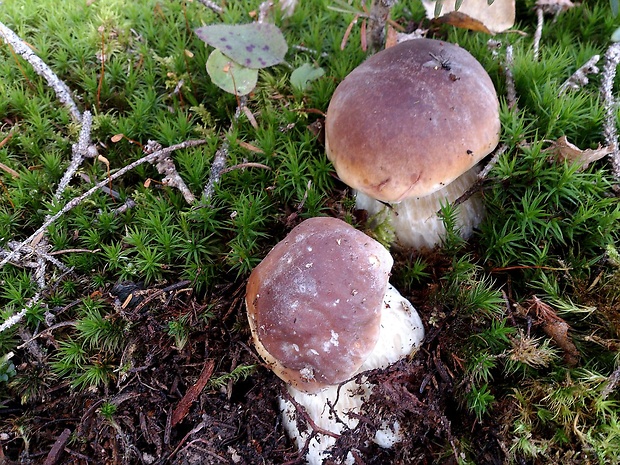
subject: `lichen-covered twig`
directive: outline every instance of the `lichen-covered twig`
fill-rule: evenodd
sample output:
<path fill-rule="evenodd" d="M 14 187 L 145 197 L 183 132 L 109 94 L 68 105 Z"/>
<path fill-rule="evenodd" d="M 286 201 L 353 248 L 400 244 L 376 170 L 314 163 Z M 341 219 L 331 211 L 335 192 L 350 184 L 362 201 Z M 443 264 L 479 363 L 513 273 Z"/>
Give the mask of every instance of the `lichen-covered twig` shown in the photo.
<path fill-rule="evenodd" d="M 537 20 L 537 24 L 534 36 L 533 43 L 533 49 L 534 61 L 538 61 L 539 57 L 540 43 L 542 35 L 542 31 L 544 22 L 544 15 L 543 8 L 537 5 L 536 10 Z"/>
<path fill-rule="evenodd" d="M 40 301 L 41 297 L 41 293 L 36 293 L 30 300 L 22 310 L 8 318 L 0 325 L 0 333 L 11 328 L 21 321 L 24 317 L 30 308 L 31 308 Z"/>
<path fill-rule="evenodd" d="M 63 193 L 85 158 L 93 158 L 97 156 L 97 150 L 95 146 L 91 144 L 90 135 L 92 124 L 92 114 L 87 110 L 83 113 L 82 120 L 82 125 L 77 143 L 73 144 L 72 149 L 72 158 L 70 163 L 57 187 L 54 197 L 57 201 L 60 199 Z"/>
<path fill-rule="evenodd" d="M 503 69 L 505 76 L 506 80 L 506 84 L 507 100 L 509 108 L 516 112 L 517 110 L 518 112 L 516 87 L 512 70 L 514 66 L 513 47 L 511 44 L 506 47 L 506 53 L 505 60 L 503 64 Z"/>
<path fill-rule="evenodd" d="M 208 8 L 219 14 L 222 14 L 224 10 L 223 9 L 222 7 L 218 5 L 214 2 L 210 0 L 197 0 L 201 3 Z"/>
<path fill-rule="evenodd" d="M 211 165 L 209 178 L 203 190 L 203 194 L 202 199 L 204 203 L 208 202 L 214 193 L 215 187 L 218 183 L 226 167 L 229 145 L 228 140 L 225 140 L 220 148 L 216 152 L 214 159 Z M 237 122 L 246 104 L 247 98 L 246 96 L 240 96 L 236 111 L 228 131 L 229 133 Z"/>
<path fill-rule="evenodd" d="M 40 265 L 39 261 L 29 261 L 29 258 L 25 255 L 32 256 L 36 256 L 44 259 L 48 261 L 64 272 L 71 272 L 71 269 L 65 265 L 51 254 L 41 249 L 38 245 L 35 247 L 29 245 L 21 247 L 19 241 L 9 241 L 7 244 L 9 250 L 0 249 L 0 258 L 3 258 L 12 252 L 9 252 L 20 246 L 20 253 L 13 257 L 12 261 L 19 266 L 33 268 L 37 269 Z M 40 290 L 42 290 L 44 286 L 40 286 Z"/>
<path fill-rule="evenodd" d="M 398 0 L 373 0 L 368 20 L 368 27 L 366 33 L 366 39 L 368 47 L 371 52 L 375 52 L 379 50 L 383 47 L 385 40 L 385 29 L 387 21 L 389 17 L 390 11 L 394 4 L 396 4 Z"/>
<path fill-rule="evenodd" d="M 178 173 L 171 157 L 166 153 L 155 160 L 155 166 L 160 174 L 164 175 L 162 181 L 164 184 L 178 189 L 182 194 L 187 203 L 191 204 L 195 202 L 195 197 Z M 162 145 L 150 139 L 144 149 L 145 153 L 153 153 L 157 151 L 161 151 Z"/>
<path fill-rule="evenodd" d="M 617 67 L 620 62 L 620 43 L 613 43 L 607 50 L 605 54 L 605 61 L 602 74 L 601 91 L 603 99 L 605 114 L 603 133 L 605 139 L 606 145 L 613 148 L 612 153 L 610 154 L 613 172 L 616 179 L 620 179 L 620 152 L 618 146 L 618 137 L 616 123 L 617 102 L 613 94 L 613 86 L 616 74 Z"/>
<path fill-rule="evenodd" d="M 576 90 L 583 87 L 589 83 L 588 74 L 599 74 L 599 69 L 596 65 L 600 59 L 600 55 L 594 55 L 583 65 L 572 74 L 560 87 L 559 94 L 560 96 L 569 90 Z"/>
<path fill-rule="evenodd" d="M 20 37 L 0 21 L 0 35 L 13 49 L 17 53 L 30 63 L 36 73 L 43 77 L 47 80 L 49 86 L 55 91 L 60 102 L 66 106 L 70 112 L 72 117 L 76 121 L 82 121 L 82 116 L 72 96 L 71 91 L 65 83 L 59 79 L 57 75 L 32 51 Z"/>
<path fill-rule="evenodd" d="M 570 0 L 537 0 L 536 3 L 535 9 L 537 17 L 537 25 L 534 36 L 533 47 L 534 60 L 538 61 L 539 57 L 540 43 L 542 35 L 542 31 L 544 22 L 544 13 L 554 15 L 554 21 L 556 21 L 559 14 L 575 6 L 575 4 Z"/>
<path fill-rule="evenodd" d="M 12 260 L 20 250 L 27 246 L 41 234 L 45 232 L 50 225 L 69 211 L 77 206 L 97 191 L 108 184 L 109 181 L 119 178 L 136 167 L 145 163 L 152 163 L 160 157 L 164 156 L 174 151 L 206 144 L 206 140 L 189 140 L 184 142 L 162 149 L 147 155 L 120 169 L 109 177 L 98 183 L 90 189 L 79 196 L 70 200 L 64 207 L 55 214 L 47 218 L 41 226 L 32 234 L 18 245 L 0 261 L 0 269 Z"/>

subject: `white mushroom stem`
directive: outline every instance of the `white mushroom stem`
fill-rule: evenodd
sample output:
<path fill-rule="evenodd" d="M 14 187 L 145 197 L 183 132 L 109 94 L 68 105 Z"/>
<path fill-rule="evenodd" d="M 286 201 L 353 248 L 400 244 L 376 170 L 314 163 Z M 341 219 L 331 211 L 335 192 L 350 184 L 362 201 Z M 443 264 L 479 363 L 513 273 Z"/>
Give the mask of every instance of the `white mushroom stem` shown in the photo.
<path fill-rule="evenodd" d="M 358 374 L 372 369 L 385 368 L 414 352 L 419 346 L 424 336 L 423 325 L 417 312 L 410 302 L 403 298 L 395 288 L 389 284 L 384 299 L 380 323 L 381 324 L 379 340 L 371 354 L 358 371 Z M 305 408 L 307 414 L 318 428 L 339 435 L 347 428 L 354 429 L 359 421 L 347 413 L 360 413 L 363 404 L 372 392 L 373 387 L 363 376 L 361 385 L 354 380 L 341 385 L 339 395 L 337 386 L 331 386 L 315 394 L 304 393 L 287 384 L 288 391 L 294 401 Z M 305 429 L 299 430 L 297 410 L 293 403 L 281 397 L 279 400 L 282 413 L 283 425 L 289 437 L 293 439 L 300 450 L 304 449 L 309 436 L 314 432 L 309 424 Z M 337 438 L 318 433 L 309 442 L 306 458 L 308 465 L 321 465 L 332 448 Z M 398 423 L 392 425 L 384 424 L 375 437 L 375 442 L 382 447 L 390 447 L 400 440 Z"/>
<path fill-rule="evenodd" d="M 356 208 L 368 211 L 370 218 L 383 210 L 396 235 L 396 243 L 402 247 L 419 249 L 431 249 L 440 244 L 445 236 L 446 232 L 443 221 L 438 214 L 442 206 L 453 202 L 466 192 L 477 180 L 478 167 L 474 167 L 442 189 L 424 197 L 406 199 L 399 203 L 391 204 L 389 207 L 359 191 L 356 192 Z M 483 218 L 484 210 L 482 199 L 479 195 L 474 195 L 458 206 L 457 221 L 456 225 L 462 237 L 466 238 L 470 237 Z"/>

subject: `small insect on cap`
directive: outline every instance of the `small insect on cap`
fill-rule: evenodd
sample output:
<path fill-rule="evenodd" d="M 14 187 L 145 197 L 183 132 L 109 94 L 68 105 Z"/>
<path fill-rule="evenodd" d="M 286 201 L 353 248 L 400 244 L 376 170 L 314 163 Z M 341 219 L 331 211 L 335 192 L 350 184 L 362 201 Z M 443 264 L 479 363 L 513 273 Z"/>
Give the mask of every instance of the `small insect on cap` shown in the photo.
<path fill-rule="evenodd" d="M 246 304 L 252 336 L 258 352 L 280 378 L 302 391 L 315 393 L 328 385 L 337 384 L 352 377 L 375 347 L 379 336 L 381 311 L 393 259 L 385 248 L 376 241 L 344 222 L 334 218 L 311 218 L 296 226 L 283 241 L 277 244 L 251 274 L 246 288 Z"/>
<path fill-rule="evenodd" d="M 471 168 L 496 147 L 500 132 L 499 103 L 492 81 L 480 63 L 468 52 L 456 45 L 431 39 L 416 39 L 401 43 L 376 54 L 352 71 L 338 86 L 328 107 L 325 126 L 327 156 L 332 161 L 340 178 L 348 185 L 376 199 L 386 202 L 399 202 L 409 197 L 423 197 L 442 188 Z"/>

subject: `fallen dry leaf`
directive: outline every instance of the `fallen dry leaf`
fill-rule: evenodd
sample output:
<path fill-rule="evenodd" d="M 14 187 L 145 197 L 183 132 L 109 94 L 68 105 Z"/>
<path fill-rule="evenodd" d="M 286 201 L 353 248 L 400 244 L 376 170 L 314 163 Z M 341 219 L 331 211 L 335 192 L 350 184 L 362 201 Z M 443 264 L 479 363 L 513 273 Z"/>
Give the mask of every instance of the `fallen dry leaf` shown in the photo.
<path fill-rule="evenodd" d="M 245 149 L 255 153 L 263 154 L 264 152 L 263 150 L 249 143 L 244 141 L 238 140 L 237 142 L 241 147 L 245 148 Z"/>
<path fill-rule="evenodd" d="M 534 314 L 538 321 L 546 335 L 550 337 L 564 352 L 564 359 L 568 366 L 576 366 L 579 360 L 579 353 L 575 345 L 572 341 L 568 334 L 570 327 L 567 322 L 557 315 L 556 311 L 552 307 L 535 296 L 533 296 L 527 302 L 527 312 Z"/>
<path fill-rule="evenodd" d="M 597 149 L 587 149 L 583 150 L 568 141 L 566 136 L 562 136 L 556 141 L 551 141 L 551 146 L 546 150 L 556 156 L 556 159 L 561 162 L 577 163 L 581 165 L 579 170 L 583 170 L 589 166 L 589 164 L 602 158 L 609 154 L 613 153 L 613 147 L 609 146 L 603 147 L 599 144 Z"/>
<path fill-rule="evenodd" d="M 493 34 L 493 32 L 487 28 L 484 23 L 460 11 L 452 11 L 436 19 L 438 22 L 451 25 L 459 28 L 472 30 L 489 34 Z"/>
<path fill-rule="evenodd" d="M 502 32 L 512 27 L 515 21 L 515 0 L 495 0 L 492 5 L 488 5 L 487 0 L 468 0 L 463 2 L 458 11 L 455 11 L 455 4 L 454 0 L 444 0 L 442 8 L 442 15 L 439 20 L 458 27 L 465 28 L 488 33 L 495 33 Z M 429 0 L 422 0 L 428 19 L 434 19 L 435 1 Z"/>
<path fill-rule="evenodd" d="M 386 49 L 391 47 L 397 44 L 398 42 L 398 38 L 396 29 L 390 25 L 388 23 L 387 30 L 387 31 L 385 43 L 385 47 Z"/>

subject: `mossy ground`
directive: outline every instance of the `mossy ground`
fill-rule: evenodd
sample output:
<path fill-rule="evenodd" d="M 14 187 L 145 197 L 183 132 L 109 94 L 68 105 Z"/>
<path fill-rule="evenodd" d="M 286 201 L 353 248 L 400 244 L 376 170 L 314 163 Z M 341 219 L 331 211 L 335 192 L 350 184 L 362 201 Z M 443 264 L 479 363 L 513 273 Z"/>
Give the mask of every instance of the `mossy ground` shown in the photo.
<path fill-rule="evenodd" d="M 210 202 L 188 205 L 178 191 L 162 185 L 155 167 L 143 164 L 55 221 L 47 233 L 51 251 L 71 272 L 48 265 L 44 294 L 20 325 L 0 334 L 0 463 L 17 463 L 299 463 L 299 457 L 281 429 L 274 399 L 283 385 L 261 363 L 250 346 L 244 307 L 244 282 L 255 264 L 300 220 L 319 215 L 337 216 L 364 230 L 364 216 L 353 210 L 350 193 L 334 176 L 317 131 L 335 86 L 367 56 L 359 46 L 360 25 L 354 26 L 343 51 L 340 43 L 353 16 L 329 10 L 327 0 L 303 0 L 291 18 L 275 17 L 290 46 L 286 64 L 263 70 L 248 104 L 257 126 L 243 113 L 231 127 L 238 101 L 212 84 L 204 68 L 210 49 L 191 32 L 202 24 L 251 22 L 259 1 L 229 1 L 221 16 L 196 1 L 94 1 L 4 0 L 0 5 L 0 20 L 20 35 L 72 90 L 80 107 L 94 114 L 92 137 L 102 158 L 86 160 L 60 201 L 52 197 L 66 168 L 80 129 L 39 76 L 3 42 L 0 48 L 0 163 L 13 171 L 0 170 L 0 247 L 28 237 L 51 213 L 115 171 L 143 156 L 141 146 L 151 139 L 166 146 L 194 138 L 206 138 L 206 145 L 172 154 L 180 175 L 199 198 L 217 150 L 228 142 L 228 166 L 258 162 L 224 173 Z M 605 159 L 581 171 L 569 164 L 557 162 L 543 149 L 563 135 L 583 149 L 601 144 L 604 115 L 598 74 L 584 87 L 557 97 L 561 84 L 594 54 L 603 55 L 619 20 L 613 17 L 608 2 L 588 0 L 544 24 L 540 61 L 533 60 L 532 41 L 536 20 L 532 1 L 518 2 L 516 30 L 494 38 L 514 48 L 514 74 L 519 110 L 507 107 L 505 75 L 486 43 L 490 36 L 427 23 L 419 1 L 401 0 L 391 15 L 406 31 L 430 26 L 430 36 L 459 43 L 480 60 L 490 74 L 502 99 L 502 141 L 509 146 L 481 188 L 490 215 L 467 244 L 450 235 L 444 248 L 424 256 L 395 250 L 394 284 L 416 305 L 424 320 L 428 336 L 421 350 L 410 360 L 372 375 L 380 386 L 360 428 L 342 436 L 336 455 L 359 448 L 363 463 L 618 463 L 620 459 L 620 391 L 612 375 L 620 364 L 620 282 L 618 189 Z M 38 291 L 34 273 L 23 261 L 0 269 L 0 323 L 21 310 Z M 380 419 L 393 416 L 401 421 L 406 441 L 389 451 L 366 445 Z M 326 74 L 303 92 L 290 86 L 290 71 L 306 62 L 321 66 Z M 172 415 L 212 361 L 214 370 L 204 389 L 177 424 Z M 559 317 L 568 325 L 568 336 L 552 332 L 550 326 Z M 63 456 L 53 448 L 68 429 Z"/>

